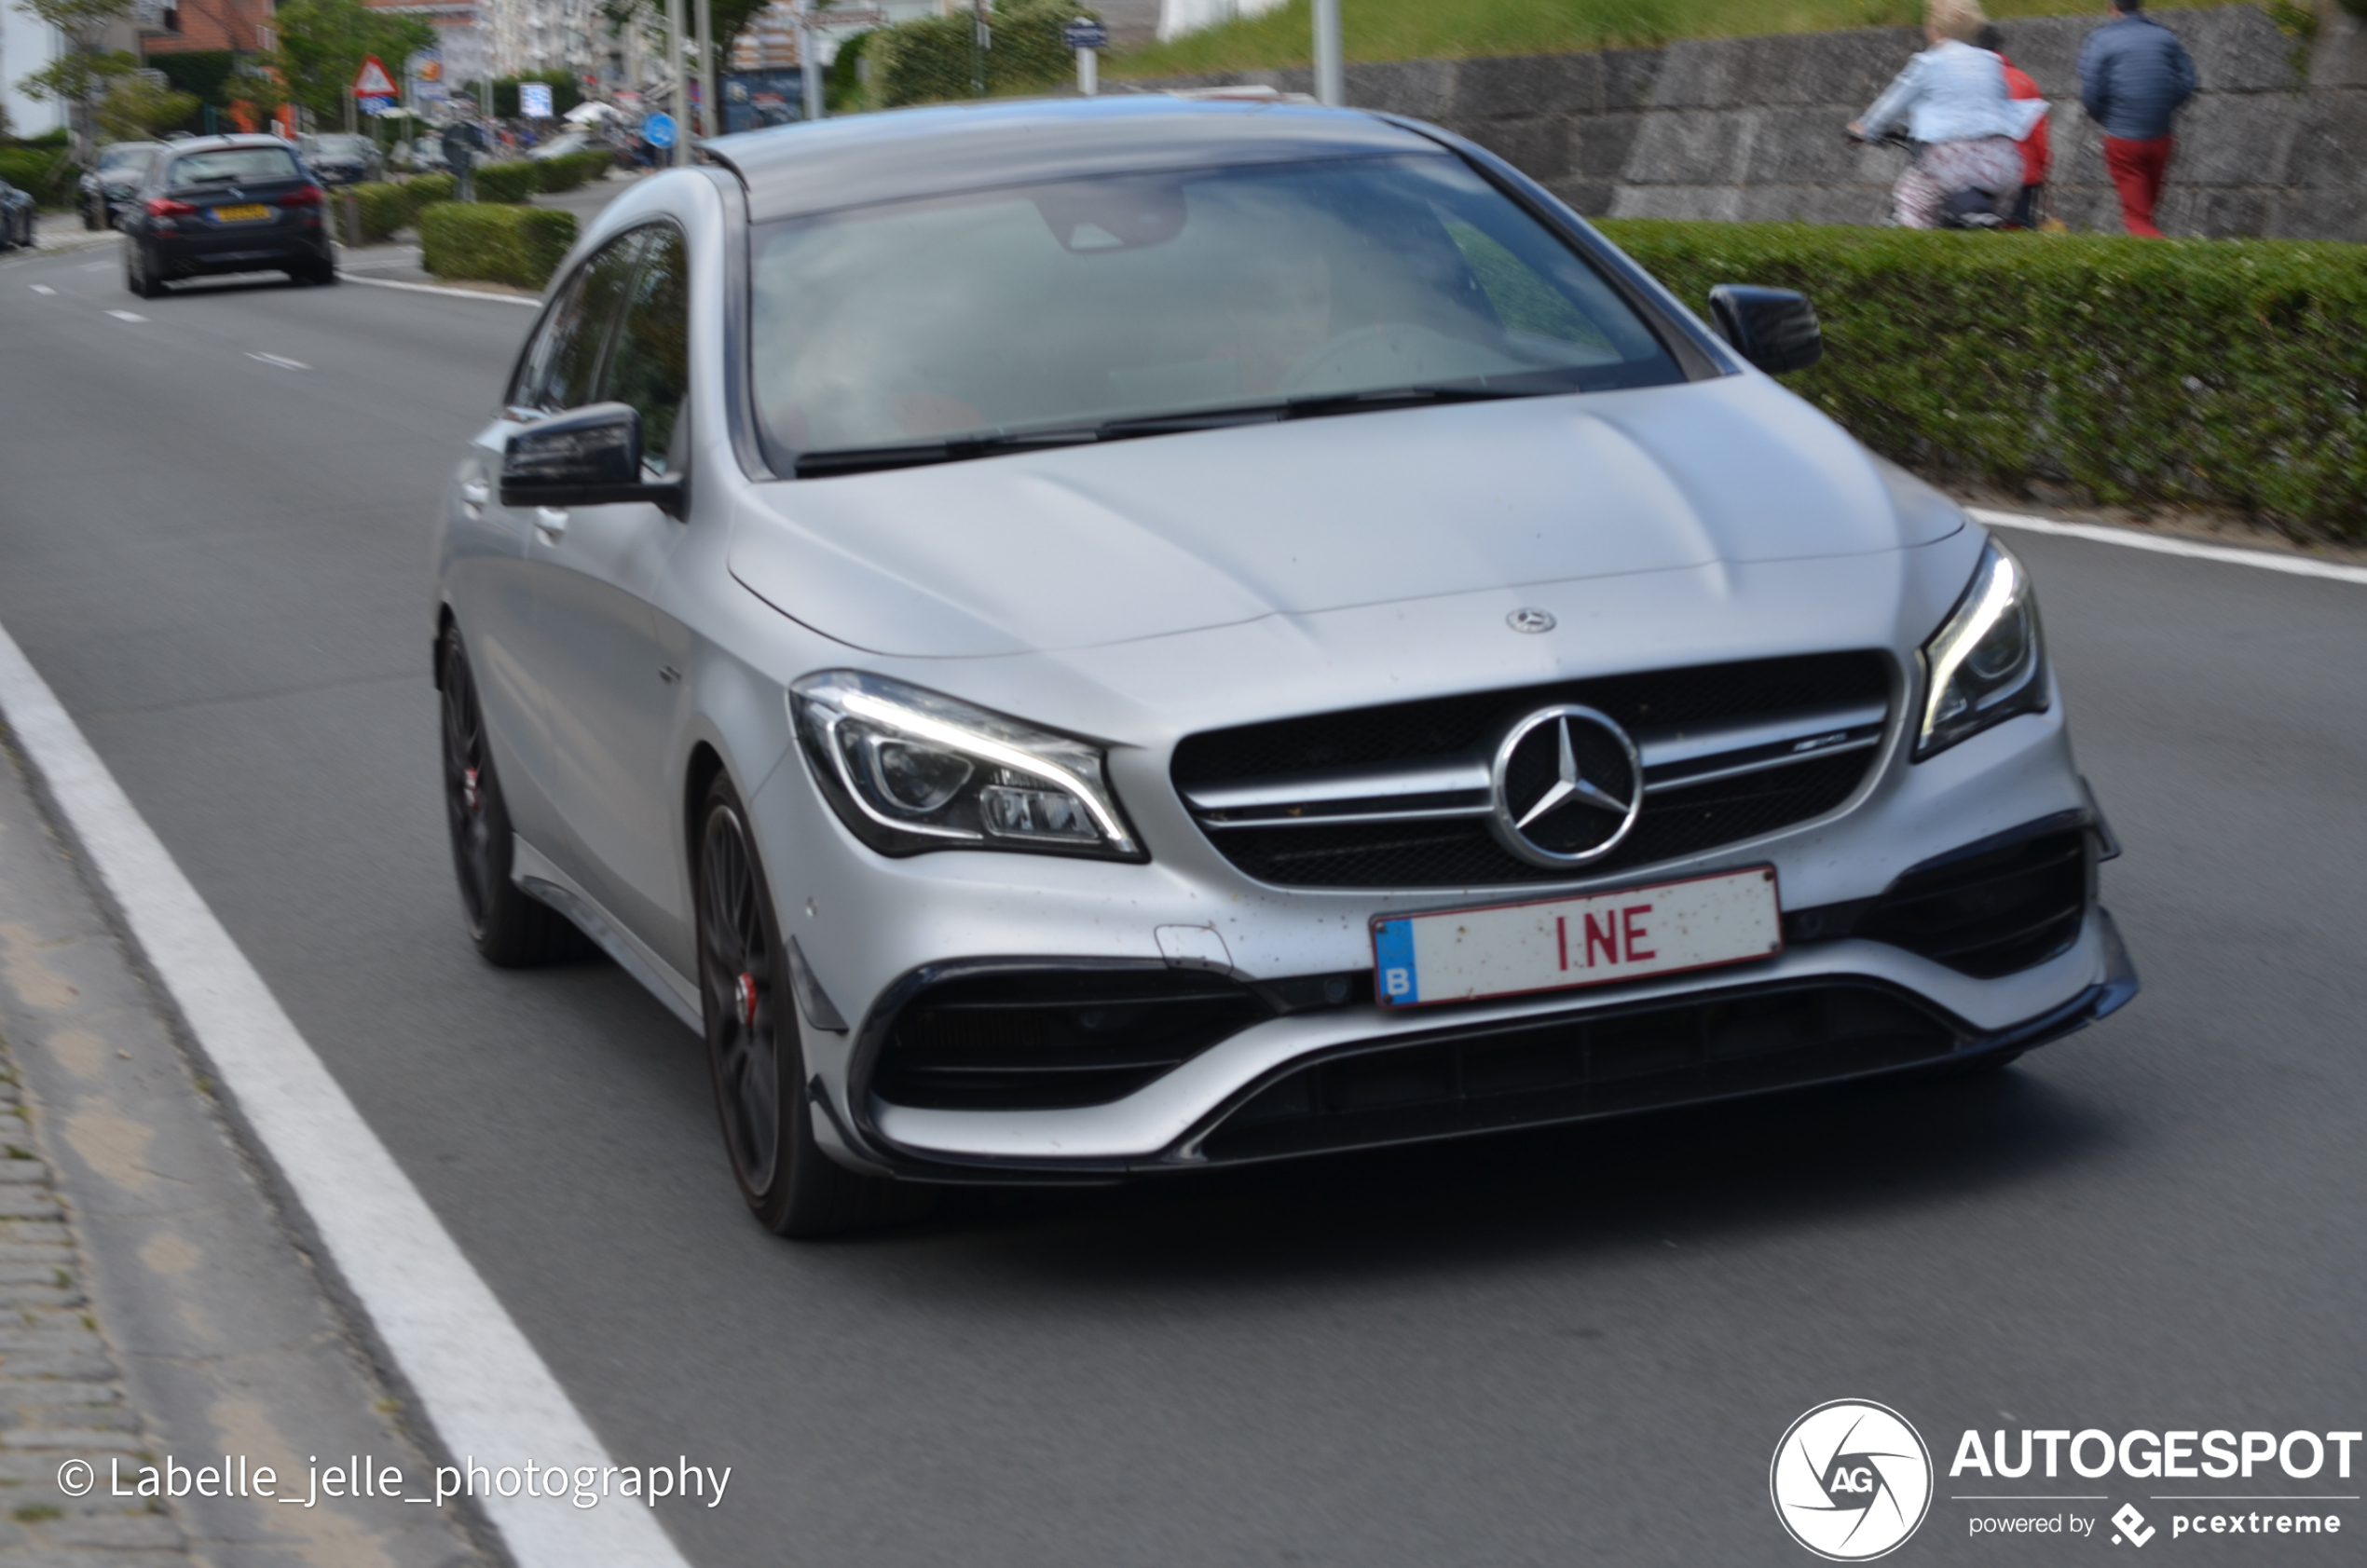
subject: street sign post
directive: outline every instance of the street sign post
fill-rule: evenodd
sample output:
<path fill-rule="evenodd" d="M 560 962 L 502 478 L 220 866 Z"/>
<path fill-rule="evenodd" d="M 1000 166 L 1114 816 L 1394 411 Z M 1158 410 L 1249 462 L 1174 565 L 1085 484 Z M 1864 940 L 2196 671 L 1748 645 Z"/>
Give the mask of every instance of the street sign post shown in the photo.
<path fill-rule="evenodd" d="M 640 129 L 643 139 L 653 148 L 663 151 L 672 148 L 677 141 L 677 124 L 672 116 L 660 112 L 648 115 L 643 120 Z"/>
<path fill-rule="evenodd" d="M 397 88 L 388 69 L 375 55 L 365 57 L 353 84 L 353 92 L 357 98 L 369 97 L 397 97 Z"/>
<path fill-rule="evenodd" d="M 1079 94 L 1089 97 L 1098 95 L 1098 50 L 1107 46 L 1107 29 L 1101 21 L 1083 18 L 1070 20 L 1063 27 L 1063 42 L 1074 51 Z"/>
<path fill-rule="evenodd" d="M 519 98 L 519 112 L 524 118 L 547 120 L 554 117 L 554 99 L 552 87 L 548 83 L 535 82 L 521 82 L 518 87 Z"/>

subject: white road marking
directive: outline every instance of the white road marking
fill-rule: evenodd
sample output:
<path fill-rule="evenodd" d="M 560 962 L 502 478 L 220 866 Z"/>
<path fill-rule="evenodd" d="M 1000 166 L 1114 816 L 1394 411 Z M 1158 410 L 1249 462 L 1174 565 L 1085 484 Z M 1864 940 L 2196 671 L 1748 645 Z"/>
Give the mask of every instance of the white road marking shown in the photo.
<path fill-rule="evenodd" d="M 53 288 L 48 285 L 36 284 L 29 285 L 34 293 L 44 295 L 53 295 L 58 292 Z"/>
<path fill-rule="evenodd" d="M 2210 544 L 2098 525 L 2061 522 L 1978 508 L 1967 508 L 1969 514 L 1983 524 L 2055 536 L 2073 538 L 2158 553 L 2367 585 L 2367 567 L 2323 562 L 2298 555 Z"/>
<path fill-rule="evenodd" d="M 614 1463 L 552 1372 L 296 1028 L 11 637 L 0 628 L 0 720 L 4 718 L 217 1078 L 416 1396 L 451 1458 L 488 1466 L 604 1466 Z M 690 1568 L 645 1505 L 612 1499 L 595 1510 L 523 1494 L 478 1501 L 520 1568 Z"/>
<path fill-rule="evenodd" d="M 362 277 L 347 272 L 344 276 L 348 282 L 401 290 L 479 300 L 486 300 L 539 307 L 541 302 L 540 298 L 490 293 L 480 291 Z"/>
<path fill-rule="evenodd" d="M 256 361 L 285 369 L 298 371 L 309 370 L 310 366 L 303 362 L 271 354 L 251 350 L 248 357 Z"/>
<path fill-rule="evenodd" d="M 148 319 L 143 315 L 121 309 L 110 309 L 105 313 L 123 321 L 134 323 L 145 322 Z"/>

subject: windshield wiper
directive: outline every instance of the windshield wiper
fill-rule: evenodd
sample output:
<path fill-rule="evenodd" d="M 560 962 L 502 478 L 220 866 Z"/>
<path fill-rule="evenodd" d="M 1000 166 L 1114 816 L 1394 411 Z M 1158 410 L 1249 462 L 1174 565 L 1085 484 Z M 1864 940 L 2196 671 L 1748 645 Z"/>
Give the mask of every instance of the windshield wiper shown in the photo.
<path fill-rule="evenodd" d="M 1409 406 L 1525 398 L 1568 390 L 1564 387 L 1518 389 L 1464 384 L 1396 388 L 1339 394 L 1302 395 L 1257 404 L 1232 404 L 1202 410 L 1114 419 L 1092 424 L 960 436 L 890 445 L 800 453 L 795 461 L 796 477 L 820 477 L 938 464 L 1025 450 L 1045 449 Z"/>

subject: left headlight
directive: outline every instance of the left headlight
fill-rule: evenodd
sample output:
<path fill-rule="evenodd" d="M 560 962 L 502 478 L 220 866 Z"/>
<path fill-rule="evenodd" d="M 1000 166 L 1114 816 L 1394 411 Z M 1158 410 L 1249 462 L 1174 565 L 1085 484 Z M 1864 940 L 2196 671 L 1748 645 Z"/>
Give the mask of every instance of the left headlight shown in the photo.
<path fill-rule="evenodd" d="M 2045 710 L 2049 702 L 2039 613 L 2026 570 L 2011 552 L 1991 539 L 1969 587 L 1944 624 L 1922 648 L 1925 692 L 1914 759 L 1921 761 L 2010 717 Z"/>
<path fill-rule="evenodd" d="M 818 673 L 797 681 L 789 692 L 795 728 L 826 797 L 851 831 L 877 852 L 900 856 L 950 848 L 1079 855 L 1133 861 L 1145 859 L 1106 780 L 1104 751 L 1086 742 L 1043 730 L 937 693 L 860 672 L 840 670 Z"/>

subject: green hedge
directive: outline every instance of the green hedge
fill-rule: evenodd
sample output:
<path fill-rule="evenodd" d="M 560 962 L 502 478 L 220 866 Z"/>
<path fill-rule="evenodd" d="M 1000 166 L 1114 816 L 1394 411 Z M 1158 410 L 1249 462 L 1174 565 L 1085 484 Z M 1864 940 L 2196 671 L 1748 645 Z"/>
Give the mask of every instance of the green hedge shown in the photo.
<path fill-rule="evenodd" d="M 438 277 L 490 280 L 540 290 L 576 239 L 577 225 L 574 216 L 567 211 L 520 205 L 442 202 L 426 207 L 417 217 L 424 269 Z"/>
<path fill-rule="evenodd" d="M 412 186 L 388 183 L 361 183 L 350 188 L 360 206 L 364 241 L 381 240 L 411 224 L 417 211 Z"/>
<path fill-rule="evenodd" d="M 533 161 L 540 171 L 540 190 L 554 193 L 575 189 L 588 181 L 601 177 L 612 163 L 612 157 L 604 150 L 587 150 Z"/>
<path fill-rule="evenodd" d="M 1713 285 L 1732 280 L 1797 289 L 1811 295 L 1824 322 L 1828 351 L 1825 363 L 1786 382 L 1878 451 L 1929 472 L 2024 491 L 2040 483 L 2094 503 L 2151 503 L 2222 509 L 2310 531 L 2367 534 L 2367 246 L 2326 242 L 2142 240 L 2115 237 L 1962 234 L 1777 225 L 1608 221 L 1599 227 L 1700 312 Z"/>
<path fill-rule="evenodd" d="M 541 170 L 540 165 L 527 159 L 477 165 L 472 173 L 473 192 L 480 202 L 522 203 L 541 188 Z"/>
<path fill-rule="evenodd" d="M 403 184 L 403 187 L 408 195 L 413 213 L 431 203 L 457 199 L 458 177 L 449 173 L 429 173 L 413 177 Z"/>
<path fill-rule="evenodd" d="M 38 206 L 48 208 L 71 208 L 77 200 L 77 183 L 82 170 L 65 151 L 27 146 L 0 148 L 0 180 L 33 196 Z"/>
<path fill-rule="evenodd" d="M 974 98 L 972 12 L 965 7 L 958 13 L 899 23 L 869 34 L 863 53 L 870 60 L 872 90 L 880 107 L 890 108 L 924 102 Z M 1074 56 L 1061 37 L 1065 22 L 1082 17 L 1098 19 L 1097 11 L 1060 0 L 1015 0 L 991 12 L 992 47 L 983 55 L 988 94 L 1047 87 L 1074 75 Z"/>

